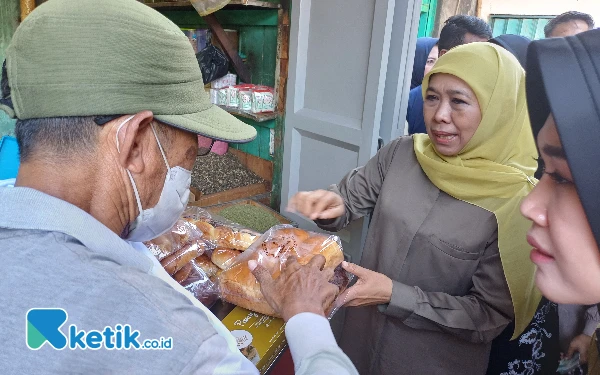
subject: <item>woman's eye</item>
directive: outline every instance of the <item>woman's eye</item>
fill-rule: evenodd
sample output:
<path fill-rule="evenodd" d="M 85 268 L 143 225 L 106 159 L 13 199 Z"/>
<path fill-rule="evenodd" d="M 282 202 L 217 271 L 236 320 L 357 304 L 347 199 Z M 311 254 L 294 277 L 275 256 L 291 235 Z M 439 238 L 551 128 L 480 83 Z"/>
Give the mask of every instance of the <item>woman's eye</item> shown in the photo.
<path fill-rule="evenodd" d="M 556 172 L 553 172 L 551 173 L 544 170 L 544 173 L 548 174 L 552 179 L 552 180 L 558 184 L 562 185 L 563 184 L 572 184 L 572 181 L 569 180 L 563 177 L 563 176 Z"/>
<path fill-rule="evenodd" d="M 432 59 L 428 59 L 426 63 L 428 65 L 433 65 L 435 62 L 436 61 Z"/>
<path fill-rule="evenodd" d="M 431 94 L 427 94 L 425 99 L 428 101 L 438 100 L 437 96 Z"/>
<path fill-rule="evenodd" d="M 455 98 L 451 100 L 453 101 L 452 102 L 455 104 L 467 104 L 466 102 L 460 99 Z"/>

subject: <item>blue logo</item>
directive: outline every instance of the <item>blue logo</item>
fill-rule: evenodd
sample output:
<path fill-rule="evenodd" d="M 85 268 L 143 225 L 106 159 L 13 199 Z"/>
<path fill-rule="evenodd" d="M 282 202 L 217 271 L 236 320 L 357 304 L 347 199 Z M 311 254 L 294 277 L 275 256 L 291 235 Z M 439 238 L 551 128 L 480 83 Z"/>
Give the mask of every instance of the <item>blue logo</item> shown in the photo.
<path fill-rule="evenodd" d="M 66 321 L 68 316 L 66 311 L 62 309 L 32 309 L 27 312 L 26 321 L 26 336 L 27 346 L 33 350 L 38 350 L 47 342 L 55 349 L 59 350 L 65 348 L 67 344 L 67 337 L 59 330 Z"/>
<path fill-rule="evenodd" d="M 56 308 L 36 308 L 28 311 L 26 317 L 26 342 L 28 347 L 33 350 L 38 350 L 48 342 L 54 349 L 61 350 L 68 346 L 72 350 L 80 349 L 84 350 L 88 349 L 93 350 L 103 349 L 114 350 L 171 350 L 173 343 L 172 337 L 165 338 L 140 340 L 140 331 L 134 329 L 128 324 L 118 324 L 113 327 L 107 326 L 102 330 L 80 330 L 73 324 L 68 327 L 67 336 L 60 328 L 67 322 L 68 314 L 64 309 Z"/>

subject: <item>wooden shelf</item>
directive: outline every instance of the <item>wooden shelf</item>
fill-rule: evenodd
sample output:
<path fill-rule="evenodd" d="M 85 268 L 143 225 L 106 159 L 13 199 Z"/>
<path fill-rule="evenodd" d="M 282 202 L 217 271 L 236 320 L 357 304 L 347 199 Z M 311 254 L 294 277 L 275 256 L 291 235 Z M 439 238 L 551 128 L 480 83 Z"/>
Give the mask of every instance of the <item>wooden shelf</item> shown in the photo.
<path fill-rule="evenodd" d="M 231 0 L 230 3 L 223 9 L 277 9 L 281 8 L 281 4 L 266 1 L 256 0 Z M 187 8 L 193 8 L 190 1 L 171 1 L 149 2 L 138 0 L 147 5 L 153 8 L 180 8 L 178 9 Z"/>
<path fill-rule="evenodd" d="M 244 112 L 237 109 L 231 107 L 221 106 L 219 105 L 220 108 L 235 116 L 247 118 L 253 120 L 257 122 L 264 122 L 270 120 L 277 119 L 277 112 L 258 113 L 254 113 Z"/>
<path fill-rule="evenodd" d="M 271 191 L 271 186 L 269 182 L 264 182 L 236 188 L 224 191 L 206 195 L 199 194 L 195 188 L 196 200 L 193 202 L 188 202 L 188 205 L 193 206 L 205 207 L 250 197 L 267 193 Z"/>

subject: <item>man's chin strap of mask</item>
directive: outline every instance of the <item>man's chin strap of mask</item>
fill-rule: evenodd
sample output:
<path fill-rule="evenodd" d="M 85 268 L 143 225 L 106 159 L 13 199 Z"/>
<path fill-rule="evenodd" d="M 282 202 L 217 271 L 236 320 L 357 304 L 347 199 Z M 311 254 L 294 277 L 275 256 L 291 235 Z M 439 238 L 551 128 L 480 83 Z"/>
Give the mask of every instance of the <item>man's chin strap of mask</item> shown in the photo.
<path fill-rule="evenodd" d="M 185 209 L 189 198 L 189 188 L 191 180 L 191 172 L 181 167 L 170 168 L 167 159 L 153 124 L 150 124 L 151 128 L 156 140 L 163 159 L 167 168 L 167 173 L 159 201 L 155 207 L 143 210 L 138 190 L 130 171 L 126 169 L 133 188 L 139 213 L 134 222 L 130 224 L 130 231 L 124 237 L 130 241 L 142 242 L 151 240 L 167 232 L 177 221 Z M 118 126 L 116 133 L 116 143 L 118 152 L 120 153 L 119 140 L 118 135 L 122 127 L 135 116 L 131 116 Z"/>

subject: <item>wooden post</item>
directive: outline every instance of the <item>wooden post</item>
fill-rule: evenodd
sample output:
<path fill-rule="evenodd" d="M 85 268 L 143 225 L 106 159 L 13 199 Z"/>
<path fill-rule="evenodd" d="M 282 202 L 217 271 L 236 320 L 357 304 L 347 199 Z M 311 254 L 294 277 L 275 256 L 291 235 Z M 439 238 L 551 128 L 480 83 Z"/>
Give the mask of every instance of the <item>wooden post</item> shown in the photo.
<path fill-rule="evenodd" d="M 251 77 L 250 73 L 240 57 L 237 50 L 233 45 L 222 27 L 216 17 L 213 13 L 203 17 L 206 22 L 217 39 L 225 51 L 224 51 L 232 62 L 236 71 L 242 82 L 247 83 L 251 83 Z"/>
<path fill-rule="evenodd" d="M 282 9 L 278 11 L 278 35 L 276 77 L 275 90 L 277 98 L 277 106 L 276 111 L 277 115 L 274 138 L 275 153 L 274 154 L 274 167 L 272 184 L 271 203 L 272 208 L 279 211 L 281 203 L 282 173 L 283 165 L 283 146 L 285 122 L 285 114 L 287 87 L 289 56 L 290 22 L 290 0 L 281 0 Z"/>
<path fill-rule="evenodd" d="M 35 4 L 35 0 L 20 0 L 21 16 L 21 22 L 34 10 L 36 6 Z"/>

